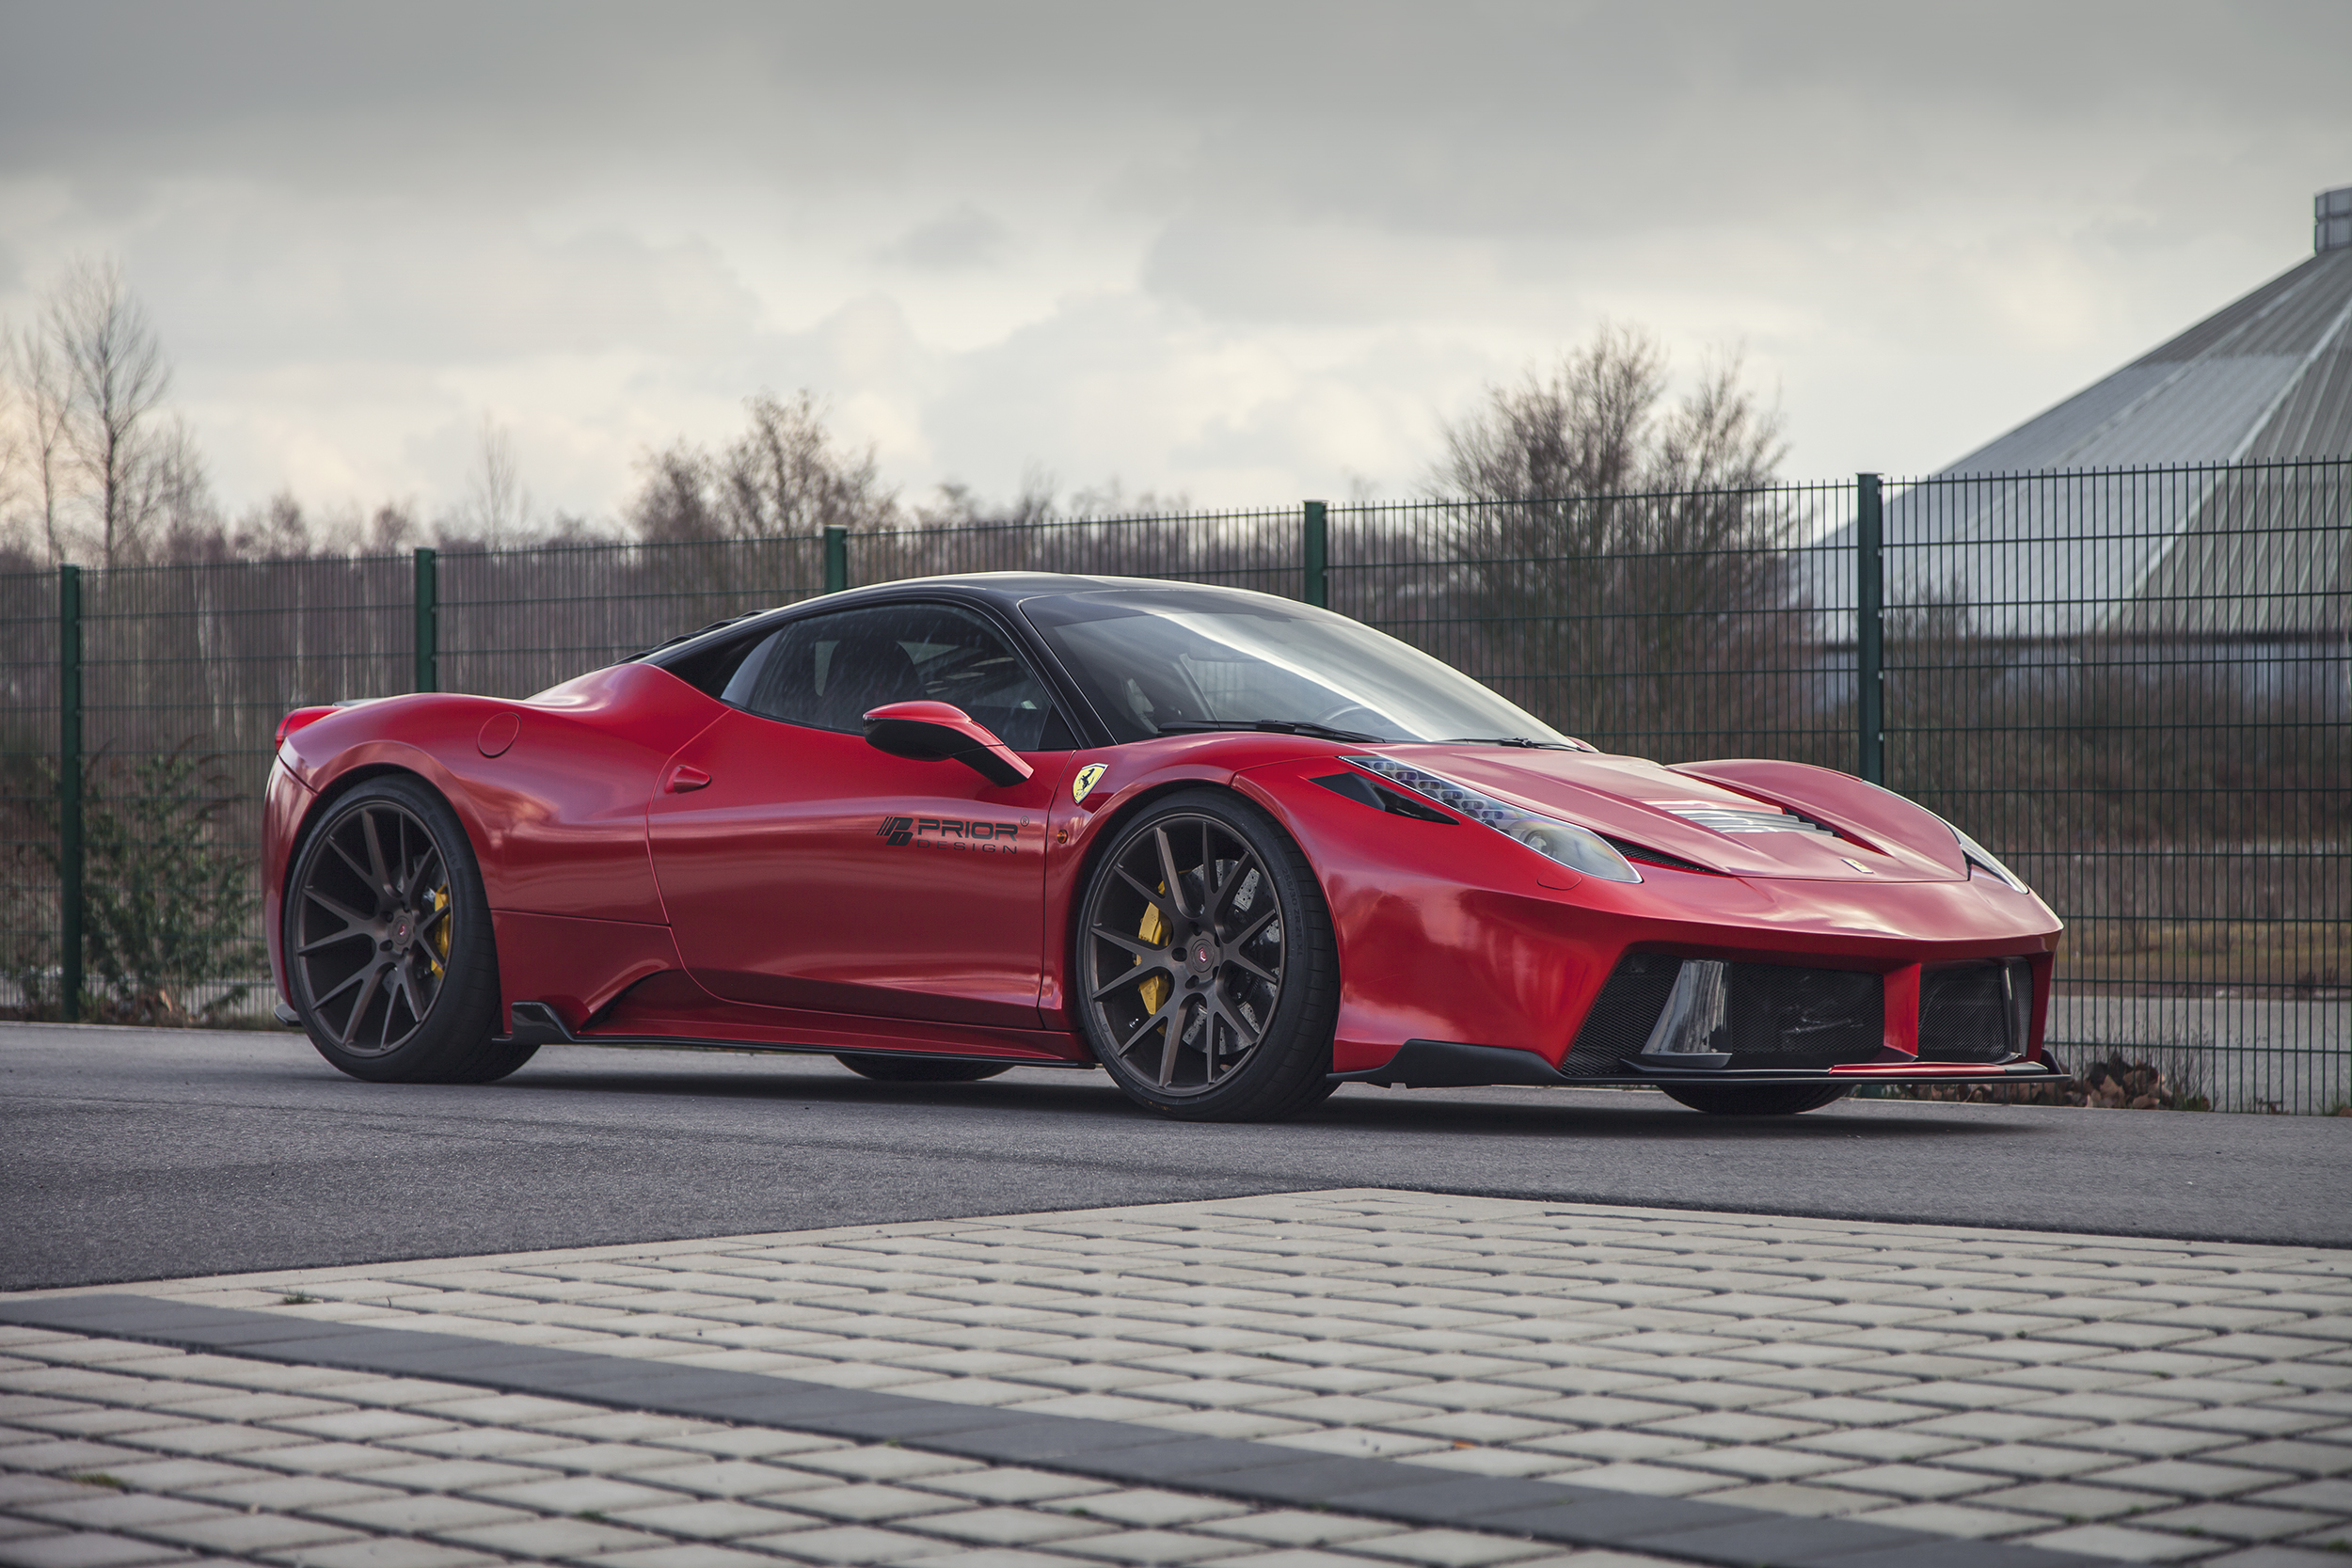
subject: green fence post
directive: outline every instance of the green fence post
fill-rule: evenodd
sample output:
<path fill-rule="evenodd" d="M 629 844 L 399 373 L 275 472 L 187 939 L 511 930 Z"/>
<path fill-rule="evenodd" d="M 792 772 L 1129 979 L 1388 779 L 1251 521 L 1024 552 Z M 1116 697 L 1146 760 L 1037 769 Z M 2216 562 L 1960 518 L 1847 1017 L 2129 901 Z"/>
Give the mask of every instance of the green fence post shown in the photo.
<path fill-rule="evenodd" d="M 82 690 L 83 644 L 80 569 L 73 564 L 59 566 L 58 677 L 59 704 L 58 796 L 60 919 L 60 1004 L 64 1022 L 78 1022 L 84 980 L 84 863 Z"/>
<path fill-rule="evenodd" d="M 1306 500 L 1302 508 L 1302 559 L 1304 573 L 1303 598 L 1305 603 L 1319 608 L 1327 608 L 1327 507 L 1324 500 Z"/>
<path fill-rule="evenodd" d="M 1882 535 L 1883 505 L 1880 475 L 1873 472 L 1857 473 L 1856 564 L 1856 727 L 1858 777 L 1883 786 L 1883 577 Z"/>
<path fill-rule="evenodd" d="M 846 527 L 833 526 L 823 530 L 824 593 L 840 593 L 848 588 L 849 580 Z"/>
<path fill-rule="evenodd" d="M 437 692 L 437 552 L 434 547 L 421 546 L 414 551 L 414 626 L 413 640 L 414 660 L 413 689 L 419 692 Z"/>

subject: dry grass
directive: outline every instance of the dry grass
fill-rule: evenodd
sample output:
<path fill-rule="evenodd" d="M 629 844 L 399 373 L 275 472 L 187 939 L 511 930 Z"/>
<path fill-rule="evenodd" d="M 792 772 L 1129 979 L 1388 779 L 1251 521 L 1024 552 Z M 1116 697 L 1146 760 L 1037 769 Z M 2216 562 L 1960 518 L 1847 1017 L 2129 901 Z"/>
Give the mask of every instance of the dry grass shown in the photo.
<path fill-rule="evenodd" d="M 2352 999 L 2352 921 L 2283 921 L 2076 919 L 2065 936 L 2056 968 L 2056 979 L 2076 994 L 2166 995 L 2199 994 L 2223 989 L 2299 1002 Z"/>

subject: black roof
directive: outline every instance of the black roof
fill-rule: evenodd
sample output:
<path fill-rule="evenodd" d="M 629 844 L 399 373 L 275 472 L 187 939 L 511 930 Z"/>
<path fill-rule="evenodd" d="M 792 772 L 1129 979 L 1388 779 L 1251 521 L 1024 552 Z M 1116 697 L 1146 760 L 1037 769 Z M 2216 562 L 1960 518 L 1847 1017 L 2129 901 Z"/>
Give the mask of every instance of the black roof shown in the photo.
<path fill-rule="evenodd" d="M 1027 641 L 1026 629 L 1011 612 L 1020 602 L 1038 596 L 1119 590 L 1136 590 L 1234 596 L 1261 600 L 1275 597 L 1254 590 L 1157 578 L 1019 571 L 996 571 L 914 578 L 839 591 L 710 624 L 636 655 L 625 662 L 648 662 L 666 668 L 696 658 L 707 641 L 748 631 L 801 616 L 930 594 L 992 607 Z M 1296 601 L 1279 601 L 1298 611 L 1309 608 Z"/>

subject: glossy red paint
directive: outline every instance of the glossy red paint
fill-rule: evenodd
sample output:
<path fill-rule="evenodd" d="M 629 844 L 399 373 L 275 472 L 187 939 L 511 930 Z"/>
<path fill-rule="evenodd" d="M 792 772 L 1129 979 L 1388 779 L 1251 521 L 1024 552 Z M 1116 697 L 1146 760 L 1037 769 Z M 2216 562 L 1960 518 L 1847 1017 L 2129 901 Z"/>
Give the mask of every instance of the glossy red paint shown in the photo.
<path fill-rule="evenodd" d="M 287 996 L 283 947 L 283 898 L 291 860 L 316 797 L 288 764 L 284 748 L 268 774 L 263 796 L 262 868 L 265 946 L 277 990 L 281 997 Z"/>
<path fill-rule="evenodd" d="M 1526 1050 L 1554 1068 L 1565 1054 L 1605 979 L 1628 952 L 1655 951 L 1746 962 L 1810 963 L 1874 971 L 1885 976 L 1887 1068 L 1915 1068 L 1919 972 L 1922 963 L 2027 956 L 2037 961 L 2036 1051 L 2058 924 L 2038 901 L 1995 880 L 1941 865 L 1920 847 L 1817 843 L 1812 833 L 1761 833 L 1765 847 L 1694 827 L 1640 800 L 1692 800 L 1705 785 L 1632 759 L 1547 751 L 1494 761 L 1492 752 L 1437 747 L 1381 747 L 1378 752 L 1723 870 L 1767 865 L 1772 874 L 1721 875 L 1642 863 L 1639 884 L 1581 878 L 1498 833 L 1466 821 L 1444 825 L 1393 816 L 1344 801 L 1312 782 L 1338 763 L 1329 746 L 1321 759 L 1249 768 L 1234 783 L 1285 823 L 1317 867 L 1333 916 L 1344 982 L 1333 1070 L 1343 1072 L 1383 1066 L 1406 1039 L 1453 1040 Z M 1631 776 L 1637 788 L 1603 810 L 1600 782 Z M 1883 872 L 1831 869 L 1839 850 Z"/>
<path fill-rule="evenodd" d="M 493 919 L 503 994 L 548 1003 L 569 1028 L 580 1029 L 630 987 L 651 976 L 678 970 L 682 965 L 671 928 L 664 925 L 581 918 L 494 909 Z"/>
<path fill-rule="evenodd" d="M 1045 933 L 1044 874 L 1047 803 L 1064 769 L 1062 756 L 1040 753 L 1034 777 L 1011 786 L 993 785 L 961 762 L 894 757 L 856 736 L 806 729 L 729 709 L 677 753 L 676 764 L 707 774 L 707 786 L 652 798 L 648 818 L 653 864 L 689 973 L 715 996 L 733 1002 L 1021 1029 L 1039 1028 L 1038 991 Z"/>
<path fill-rule="evenodd" d="M 1629 952 L 1868 970 L 1885 977 L 1883 1059 L 1838 1074 L 1998 1077 L 1998 1071 L 1915 1061 L 1921 966 L 1997 957 L 2033 961 L 2032 1050 L 2038 1054 L 2058 925 L 2038 899 L 1970 871 L 1942 821 L 1910 802 L 1833 772 L 1770 761 L 1660 765 L 1600 753 L 1464 745 L 1348 745 L 1287 734 L 1203 733 L 1075 751 L 1020 753 L 1021 782 L 996 785 L 961 762 L 891 755 L 859 736 L 799 727 L 734 708 L 660 667 L 633 662 L 593 673 L 523 702 L 428 693 L 291 716 L 264 802 L 265 885 L 272 961 L 283 989 L 282 892 L 293 851 L 320 810 L 353 781 L 390 768 L 418 775 L 450 800 L 483 868 L 506 1004 L 542 1002 L 579 1037 L 969 1055 L 1039 1064 L 1087 1064 L 1071 1012 L 1072 921 L 1095 854 L 1131 814 L 1172 789 L 1227 788 L 1256 803 L 1295 839 L 1320 879 L 1338 940 L 1343 992 L 1331 1066 L 1337 1073 L 1380 1068 L 1409 1039 L 1511 1048 L 1560 1064 L 1607 977 Z M 1530 809 L 1572 819 L 1630 846 L 1640 882 L 1585 877 L 1481 824 L 1395 816 L 1318 784 L 1367 752 L 1394 757 Z M 1764 805 L 1790 808 L 1836 832 L 1724 833 L 1681 812 Z M 1073 784 L 1090 764 L 1104 770 L 1081 800 Z"/>
<path fill-rule="evenodd" d="M 318 705 L 294 709 L 285 715 L 277 727 L 274 738 L 274 745 L 281 745 L 292 735 L 336 711 L 333 705 Z"/>

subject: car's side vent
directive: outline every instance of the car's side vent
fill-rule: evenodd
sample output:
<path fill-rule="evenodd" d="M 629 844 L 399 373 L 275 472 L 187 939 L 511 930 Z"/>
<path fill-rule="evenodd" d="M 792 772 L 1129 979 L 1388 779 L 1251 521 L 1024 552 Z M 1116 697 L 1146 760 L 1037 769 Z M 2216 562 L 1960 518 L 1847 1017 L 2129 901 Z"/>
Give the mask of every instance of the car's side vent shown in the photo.
<path fill-rule="evenodd" d="M 1390 814 L 1422 821 L 1452 825 L 1459 820 L 1440 810 L 1384 786 L 1360 773 L 1348 772 L 1316 778 L 1312 782 L 1335 793 Z"/>

